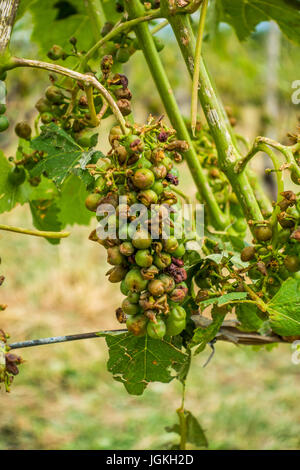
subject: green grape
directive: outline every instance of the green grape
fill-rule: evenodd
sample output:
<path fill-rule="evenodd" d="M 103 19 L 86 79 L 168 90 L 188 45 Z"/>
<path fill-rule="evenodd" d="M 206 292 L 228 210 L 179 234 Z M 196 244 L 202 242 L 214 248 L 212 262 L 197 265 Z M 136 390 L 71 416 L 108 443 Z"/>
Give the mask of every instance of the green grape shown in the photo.
<path fill-rule="evenodd" d="M 135 255 L 135 261 L 138 266 L 145 268 L 149 267 L 152 265 L 153 259 L 149 251 L 150 250 L 138 250 Z"/>
<path fill-rule="evenodd" d="M 9 121 L 7 117 L 3 115 L 0 115 L 0 132 L 3 132 L 8 129 L 9 125 Z"/>
<path fill-rule="evenodd" d="M 17 166 L 16 167 L 12 169 L 8 175 L 8 179 L 11 184 L 15 186 L 18 186 L 25 182 L 26 177 L 26 173 L 24 169 L 24 168 Z"/>
<path fill-rule="evenodd" d="M 149 321 L 148 325 L 147 326 L 147 333 L 151 338 L 156 339 L 161 339 L 165 336 L 166 332 L 166 325 L 163 319 L 157 317 L 156 322 L 156 323 Z"/>

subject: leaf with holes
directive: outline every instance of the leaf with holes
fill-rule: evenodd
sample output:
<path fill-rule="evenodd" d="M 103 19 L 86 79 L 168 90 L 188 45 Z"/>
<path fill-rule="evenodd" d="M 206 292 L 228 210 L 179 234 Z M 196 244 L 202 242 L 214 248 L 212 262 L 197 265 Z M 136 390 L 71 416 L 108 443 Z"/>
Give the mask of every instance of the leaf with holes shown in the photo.
<path fill-rule="evenodd" d="M 123 383 L 128 393 L 135 395 L 141 395 L 149 383 L 156 381 L 167 383 L 171 381 L 176 376 L 175 369 L 178 370 L 189 360 L 189 356 L 169 342 L 165 340 L 158 340 L 152 339 L 147 336 L 143 337 L 137 337 L 129 333 L 105 334 L 100 333 L 99 336 L 104 336 L 109 350 L 109 358 L 107 366 L 108 370 L 112 373 L 115 380 Z"/>
<path fill-rule="evenodd" d="M 44 172 L 46 172 L 48 177 L 53 179 L 58 184 L 62 184 L 65 179 L 79 162 L 83 154 L 87 155 L 77 143 L 62 129 L 57 126 L 52 122 L 50 125 L 42 127 L 42 133 L 32 141 L 32 147 L 36 150 L 44 152 L 45 155 L 42 159 L 31 171 L 31 176 L 38 176 Z M 89 160 L 85 159 L 85 165 L 92 159 L 93 155 L 96 152 L 88 151 Z"/>

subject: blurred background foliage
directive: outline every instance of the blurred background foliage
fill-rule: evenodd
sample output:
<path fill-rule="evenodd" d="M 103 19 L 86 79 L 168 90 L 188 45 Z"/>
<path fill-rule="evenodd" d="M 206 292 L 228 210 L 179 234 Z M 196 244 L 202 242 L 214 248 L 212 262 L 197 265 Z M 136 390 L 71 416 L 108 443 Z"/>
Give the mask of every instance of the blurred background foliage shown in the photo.
<path fill-rule="evenodd" d="M 120 383 L 114 382 L 106 369 L 107 353 L 103 339 L 40 347 L 20 351 L 26 361 L 10 395 L 1 392 L 0 449 L 160 449 L 177 437 L 163 430 L 176 420 L 175 410 L 180 404 L 180 385 L 174 382 L 168 385 L 152 384 L 142 397 L 128 396 Z M 71 227 L 72 235 L 58 246 L 52 246 L 43 240 L 2 232 L 0 236 L 2 265 L 1 272 L 7 278 L 1 290 L 1 303 L 8 303 L 7 311 L 1 313 L 1 327 L 13 334 L 12 341 L 56 335 L 70 334 L 119 327 L 114 317 L 115 308 L 119 305 L 121 296 L 117 287 L 108 283 L 104 276 L 108 268 L 103 248 L 87 240 L 92 227 Z M 300 412 L 297 393 L 300 368 L 291 363 L 291 350 L 289 346 L 280 346 L 269 352 L 263 349 L 258 353 L 251 348 L 234 346 L 230 344 L 217 344 L 214 358 L 206 369 L 201 368 L 210 351 L 195 358 L 189 379 L 186 405 L 199 419 L 207 433 L 211 449 L 300 449 Z M 292 82 L 300 78 L 300 50 L 281 37 L 277 64 L 276 95 L 278 114 L 269 116 L 266 109 L 269 78 L 267 45 L 270 26 L 262 23 L 258 30 L 246 43 L 240 44 L 232 30 L 223 24 L 213 36 L 205 37 L 204 54 L 211 74 L 226 105 L 230 106 L 237 121 L 237 131 L 250 139 L 271 129 L 279 140 L 286 140 L 286 132 L 296 130 L 299 107 L 291 103 Z M 36 115 L 34 105 L 48 84 L 46 73 L 28 69 L 15 70 L 8 75 L 8 114 L 11 124 L 9 132 L 1 135 L 1 147 L 9 157 L 16 151 L 16 140 L 13 133 L 14 123 L 23 119 L 33 121 Z M 143 123 L 149 114 L 161 115 L 164 111 L 141 53 L 137 52 L 126 66 L 133 97 L 133 104 L 136 120 Z M 169 28 L 165 28 L 158 35 L 167 43 L 161 54 L 183 114 L 189 117 L 191 84 Z M 32 21 L 30 14 L 25 14 L 17 24 L 12 38 L 12 49 L 18 55 L 31 58 L 38 57 L 38 51 L 31 39 Z M 27 209 L 18 206 L 12 213 L 1 215 L 1 223 L 31 227 L 31 219 Z M 107 129 L 113 122 L 108 119 L 100 129 L 99 148 L 107 149 Z M 184 163 L 181 168 L 181 181 L 188 193 L 195 195 Z M 256 162 L 259 172 L 263 165 Z"/>

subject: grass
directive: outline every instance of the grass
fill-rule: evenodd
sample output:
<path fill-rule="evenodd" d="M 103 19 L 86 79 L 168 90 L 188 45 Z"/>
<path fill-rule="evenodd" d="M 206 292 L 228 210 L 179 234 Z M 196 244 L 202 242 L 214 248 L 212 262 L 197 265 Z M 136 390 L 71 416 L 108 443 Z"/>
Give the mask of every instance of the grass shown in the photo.
<path fill-rule="evenodd" d="M 165 448 L 168 442 L 176 440 L 176 435 L 167 433 L 164 428 L 176 422 L 176 410 L 180 403 L 180 384 L 175 381 L 167 385 L 153 383 L 141 397 L 129 396 L 121 384 L 114 381 L 106 369 L 107 352 L 104 340 L 98 339 L 26 349 L 20 351 L 26 361 L 15 381 L 11 394 L 1 393 L 0 449 L 154 449 Z M 63 241 L 59 247 L 53 247 L 42 240 L 15 234 L 1 233 L 2 272 L 7 277 L 1 289 L 1 302 L 10 305 L 2 314 L 1 326 L 13 335 L 12 341 L 54 335 L 67 334 L 119 327 L 113 314 L 121 299 L 117 286 L 110 284 L 103 279 L 107 268 L 103 248 L 87 240 L 89 227 L 73 228 L 71 237 Z M 200 421 L 208 436 L 210 449 L 300 449 L 300 412 L 296 390 L 299 386 L 299 367 L 291 363 L 291 347 L 281 346 L 270 351 L 255 352 L 250 348 L 217 343 L 215 356 L 207 368 L 201 368 L 210 351 L 195 357 L 188 383 L 186 405 Z M 32 225 L 26 208 L 18 208 L 11 214 L 2 216 L 3 223 Z"/>

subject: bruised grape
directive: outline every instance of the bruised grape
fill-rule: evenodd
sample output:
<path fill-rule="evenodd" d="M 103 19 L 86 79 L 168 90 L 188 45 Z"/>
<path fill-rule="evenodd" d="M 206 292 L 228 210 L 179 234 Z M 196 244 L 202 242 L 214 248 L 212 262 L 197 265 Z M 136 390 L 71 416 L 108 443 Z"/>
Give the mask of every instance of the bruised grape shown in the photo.
<path fill-rule="evenodd" d="M 57 104 L 61 104 L 64 100 L 64 96 L 61 90 L 57 87 L 52 85 L 47 88 L 45 94 L 47 99 L 52 103 Z"/>
<path fill-rule="evenodd" d="M 123 116 L 127 116 L 128 115 L 132 112 L 131 107 L 130 101 L 126 99 L 120 99 L 117 101 L 117 105 Z"/>
<path fill-rule="evenodd" d="M 30 139 L 31 133 L 32 132 L 31 129 L 30 125 L 26 122 L 24 121 L 20 121 L 22 122 L 17 123 L 15 127 L 15 132 L 18 137 L 25 139 Z"/>
<path fill-rule="evenodd" d="M 300 178 L 299 178 L 297 173 L 296 170 L 292 170 L 291 173 L 291 178 L 294 184 L 299 185 L 300 185 Z"/>
<path fill-rule="evenodd" d="M 112 146 L 116 140 L 120 140 L 123 135 L 123 133 L 120 127 L 121 126 L 115 126 L 110 130 L 109 137 L 109 141 Z"/>
<path fill-rule="evenodd" d="M 47 54 L 48 58 L 55 61 L 65 57 L 65 53 L 62 47 L 58 45 L 53 45 Z"/>
<path fill-rule="evenodd" d="M 43 124 L 47 124 L 53 121 L 54 119 L 54 117 L 52 113 L 48 112 L 43 112 L 41 115 L 41 120 Z"/>
<path fill-rule="evenodd" d="M 115 266 L 120 265 L 124 262 L 125 259 L 123 255 L 121 254 L 118 246 L 115 246 L 107 249 L 107 254 L 108 258 L 107 259 L 108 263 Z"/>
<path fill-rule="evenodd" d="M 135 268 L 133 268 L 126 274 L 125 281 L 125 285 L 130 291 L 135 292 L 140 292 L 146 289 L 148 281 L 144 279 L 143 278 L 139 270 Z"/>
<path fill-rule="evenodd" d="M 108 278 L 110 282 L 115 283 L 121 282 L 125 277 L 127 272 L 127 270 L 125 267 L 121 266 L 116 266 L 111 270 Z M 127 287 L 125 282 L 124 286 L 125 285 Z"/>
<path fill-rule="evenodd" d="M 148 285 L 148 291 L 155 297 L 159 297 L 163 295 L 165 291 L 164 289 L 164 285 L 162 281 L 158 279 L 153 279 L 155 280 L 151 280 Z"/>
<path fill-rule="evenodd" d="M 287 270 L 290 272 L 294 273 L 300 270 L 300 260 L 298 256 L 294 255 L 288 255 L 284 260 L 284 264 Z"/>
<path fill-rule="evenodd" d="M 266 225 L 262 226 L 257 226 L 254 231 L 255 238 L 259 241 L 267 241 L 271 239 L 273 234 L 272 229 L 270 226 Z"/>
<path fill-rule="evenodd" d="M 166 274 L 162 274 L 157 278 L 162 282 L 164 289 L 164 290 L 166 293 L 170 293 L 174 290 L 175 286 L 175 282 L 173 278 L 170 276 Z"/>
<path fill-rule="evenodd" d="M 98 207 L 100 203 L 102 198 L 100 194 L 95 193 L 91 193 L 86 199 L 85 201 L 85 205 L 87 209 L 91 211 L 96 212 L 97 208 Z"/>
<path fill-rule="evenodd" d="M 153 172 L 151 170 L 144 168 L 137 170 L 132 178 L 133 184 L 139 189 L 149 189 L 153 184 L 155 180 Z"/>
<path fill-rule="evenodd" d="M 163 241 L 163 245 L 164 249 L 167 253 L 174 253 L 178 247 L 179 246 L 178 241 L 175 237 L 169 237 L 169 238 Z"/>
<path fill-rule="evenodd" d="M 152 204 L 156 204 L 158 200 L 158 196 L 156 192 L 151 189 L 147 189 L 147 190 L 140 191 L 140 192 L 138 195 L 138 200 L 147 207 L 151 206 Z"/>
<path fill-rule="evenodd" d="M 151 167 L 151 171 L 152 171 L 156 179 L 163 179 L 165 178 L 167 174 L 167 170 L 165 166 L 163 164 L 159 164 L 161 165 L 153 166 Z"/>
<path fill-rule="evenodd" d="M 132 255 L 135 252 L 134 247 L 131 242 L 124 242 L 120 245 L 119 249 L 122 255 L 127 256 L 127 257 Z"/>
<path fill-rule="evenodd" d="M 147 330 L 147 326 L 148 320 L 143 314 L 139 314 L 137 315 L 128 317 L 126 323 L 127 328 L 129 332 L 138 337 L 145 336 Z"/>
<path fill-rule="evenodd" d="M 158 268 L 162 270 L 169 266 L 171 263 L 171 255 L 163 252 L 158 255 L 159 254 L 155 254 L 154 259 L 154 263 Z"/>
<path fill-rule="evenodd" d="M 256 249 L 252 246 L 248 246 L 244 248 L 243 249 L 241 252 L 241 259 L 243 262 L 247 262 L 255 258 Z"/>

